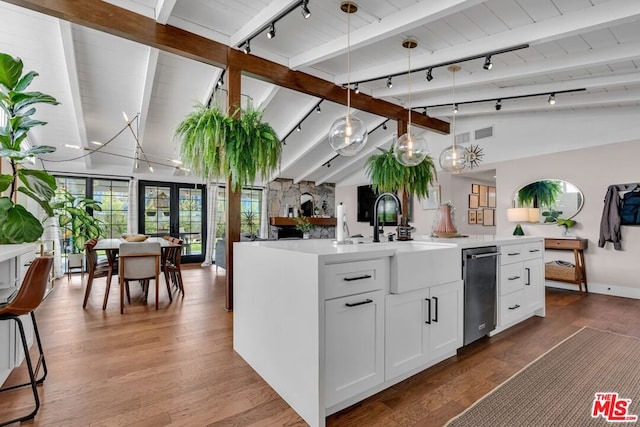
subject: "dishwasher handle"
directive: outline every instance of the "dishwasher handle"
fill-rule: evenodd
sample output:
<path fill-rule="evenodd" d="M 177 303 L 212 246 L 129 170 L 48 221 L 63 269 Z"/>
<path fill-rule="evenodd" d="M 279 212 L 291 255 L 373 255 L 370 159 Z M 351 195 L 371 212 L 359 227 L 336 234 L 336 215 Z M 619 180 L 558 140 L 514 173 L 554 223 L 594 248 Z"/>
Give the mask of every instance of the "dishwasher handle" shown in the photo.
<path fill-rule="evenodd" d="M 500 252 L 489 252 L 487 253 L 477 254 L 467 255 L 472 259 L 477 259 L 491 257 L 496 257 L 500 255 Z"/>

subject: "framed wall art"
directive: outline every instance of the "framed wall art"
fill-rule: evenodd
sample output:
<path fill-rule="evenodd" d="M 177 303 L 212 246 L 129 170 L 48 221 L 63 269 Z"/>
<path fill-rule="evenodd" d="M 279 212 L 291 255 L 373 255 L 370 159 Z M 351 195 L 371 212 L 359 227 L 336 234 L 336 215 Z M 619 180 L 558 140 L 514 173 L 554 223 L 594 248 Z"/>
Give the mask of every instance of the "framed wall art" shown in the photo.
<path fill-rule="evenodd" d="M 479 224 L 483 224 L 484 222 L 483 214 L 483 210 L 477 210 L 476 213 L 476 223 Z"/>
<path fill-rule="evenodd" d="M 494 218 L 494 210 L 492 209 L 483 209 L 483 219 L 482 224 L 485 226 L 493 226 L 495 225 Z"/>
<path fill-rule="evenodd" d="M 476 210 L 469 210 L 468 213 L 468 224 L 475 224 L 477 223 L 476 214 Z"/>
<path fill-rule="evenodd" d="M 487 206 L 491 208 L 495 208 L 496 206 L 496 187 L 490 186 L 488 188 L 487 202 Z"/>
<path fill-rule="evenodd" d="M 469 209 L 477 209 L 479 206 L 479 195 L 477 194 L 470 194 L 469 197 Z"/>
<path fill-rule="evenodd" d="M 472 188 L 471 193 L 474 194 L 478 194 L 479 192 L 479 184 L 472 184 Z"/>
<path fill-rule="evenodd" d="M 482 207 L 487 207 L 488 205 L 488 187 L 485 185 L 479 185 L 479 206 Z"/>

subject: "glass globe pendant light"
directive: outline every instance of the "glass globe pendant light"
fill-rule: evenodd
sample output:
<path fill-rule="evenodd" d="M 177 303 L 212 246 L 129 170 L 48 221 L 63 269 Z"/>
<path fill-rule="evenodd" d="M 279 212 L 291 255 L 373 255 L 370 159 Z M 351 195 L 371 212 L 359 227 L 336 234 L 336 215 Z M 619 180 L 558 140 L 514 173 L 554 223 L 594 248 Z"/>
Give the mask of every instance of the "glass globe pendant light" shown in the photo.
<path fill-rule="evenodd" d="M 402 46 L 408 50 L 408 56 L 409 60 L 408 87 L 409 91 L 408 98 L 408 117 L 407 132 L 396 140 L 394 144 L 394 156 L 399 163 L 405 166 L 415 166 L 419 164 L 426 158 L 428 151 L 426 140 L 420 136 L 416 136 L 411 132 L 412 128 L 411 115 L 411 66 L 410 55 L 411 49 L 417 47 L 417 41 L 412 39 L 407 39 L 403 41 Z"/>
<path fill-rule="evenodd" d="M 456 144 L 455 127 L 455 119 L 457 111 L 455 111 L 456 104 L 455 103 L 455 73 L 461 69 L 459 65 L 452 65 L 447 68 L 453 74 L 453 90 L 452 101 L 454 110 L 452 114 L 452 120 L 451 133 L 453 137 L 453 144 L 441 152 L 439 160 L 440 165 L 444 171 L 451 173 L 456 174 L 465 169 L 466 163 L 465 150 Z"/>
<path fill-rule="evenodd" d="M 343 1 L 340 7 L 343 12 L 347 13 L 347 78 L 348 80 L 346 88 L 347 92 L 347 112 L 346 116 L 341 117 L 334 121 L 330 128 L 328 138 L 332 149 L 339 154 L 345 156 L 354 156 L 363 149 L 366 144 L 368 136 L 367 128 L 359 118 L 351 114 L 350 107 L 350 94 L 351 90 L 350 83 L 350 14 L 355 13 L 358 9 L 356 3 L 349 1 Z"/>

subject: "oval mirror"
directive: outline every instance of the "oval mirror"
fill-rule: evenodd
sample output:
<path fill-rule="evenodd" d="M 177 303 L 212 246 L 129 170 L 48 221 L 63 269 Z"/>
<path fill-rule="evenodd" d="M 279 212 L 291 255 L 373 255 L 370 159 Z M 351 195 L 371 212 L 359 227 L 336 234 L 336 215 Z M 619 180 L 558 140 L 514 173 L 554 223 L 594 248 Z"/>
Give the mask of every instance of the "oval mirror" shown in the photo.
<path fill-rule="evenodd" d="M 584 201 L 584 197 L 581 191 L 574 185 L 566 181 L 555 179 L 546 179 L 529 183 L 521 187 L 513 194 L 513 207 L 524 207 L 539 208 L 539 213 L 538 222 L 542 224 L 555 224 L 558 217 L 568 219 L 574 217 L 582 208 Z"/>
<path fill-rule="evenodd" d="M 302 193 L 300 197 L 300 201 L 301 215 L 304 216 L 309 217 L 313 216 L 314 212 L 314 200 L 312 195 L 308 193 Z"/>

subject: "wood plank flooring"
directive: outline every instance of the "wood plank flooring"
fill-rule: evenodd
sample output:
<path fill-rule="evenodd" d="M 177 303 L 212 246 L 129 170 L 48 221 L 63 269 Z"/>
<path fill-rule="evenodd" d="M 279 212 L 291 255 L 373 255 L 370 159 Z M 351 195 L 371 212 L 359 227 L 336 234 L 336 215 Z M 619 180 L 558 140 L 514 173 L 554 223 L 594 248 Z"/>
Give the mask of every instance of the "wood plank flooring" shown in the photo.
<path fill-rule="evenodd" d="M 107 310 L 100 310 L 105 279 L 96 280 L 87 310 L 81 309 L 84 287 L 79 274 L 58 281 L 54 292 L 42 303 L 37 314 L 50 373 L 44 385 L 39 388 L 42 406 L 35 420 L 27 425 L 44 426 L 301 426 L 305 422 L 232 350 L 232 315 L 224 310 L 224 269 L 194 267 L 184 269 L 186 296 L 168 304 L 166 289 L 161 286 L 159 311 L 135 301 L 119 315 L 117 287 L 113 285 Z M 640 337 L 640 300 L 547 289 L 547 318 L 533 318 L 495 337 L 481 340 L 462 350 L 458 355 L 328 418 L 328 426 L 440 426 L 554 345 L 584 325 Z M 25 389 L 0 395 L 0 419 L 7 419 L 17 411 L 23 413 L 30 402 L 30 391 Z M 12 384 L 25 378 L 24 368 L 19 368 L 7 381 Z"/>

